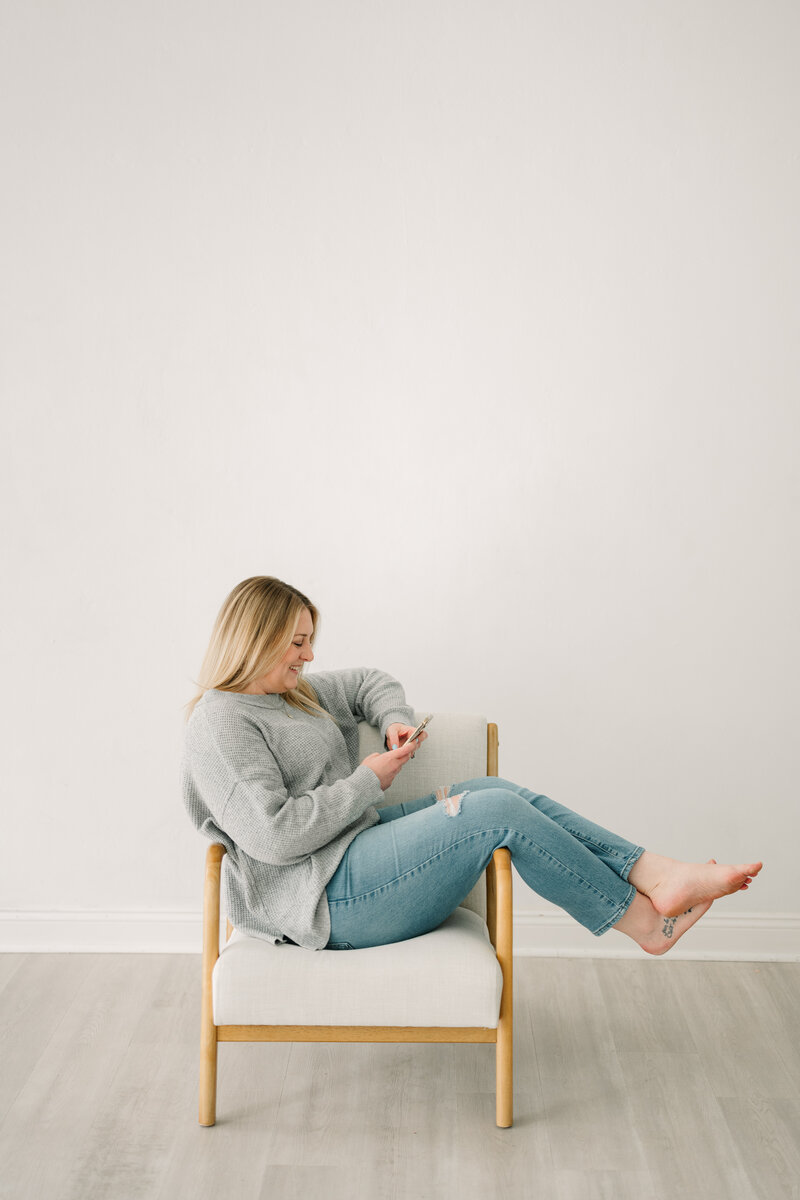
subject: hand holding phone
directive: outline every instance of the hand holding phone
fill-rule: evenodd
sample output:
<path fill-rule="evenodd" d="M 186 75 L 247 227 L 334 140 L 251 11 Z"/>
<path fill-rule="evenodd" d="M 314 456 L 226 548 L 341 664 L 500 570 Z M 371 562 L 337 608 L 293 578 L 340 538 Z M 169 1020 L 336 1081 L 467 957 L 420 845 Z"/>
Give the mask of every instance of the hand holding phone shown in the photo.
<path fill-rule="evenodd" d="M 411 741 L 415 740 L 425 729 L 430 720 L 433 719 L 433 714 L 427 714 L 413 732 L 409 734 L 405 741 L 404 745 Z"/>
<path fill-rule="evenodd" d="M 397 750 L 403 750 L 423 733 L 433 714 L 428 714 L 412 732 L 406 737 L 401 746 L 393 746 L 386 754 L 373 753 L 363 760 L 362 765 L 368 766 L 378 777 L 382 790 L 386 791 L 402 768 L 416 754 L 416 749 L 407 757 L 401 757 L 397 755 Z M 396 727 L 390 725 L 390 730 L 394 731 Z"/>

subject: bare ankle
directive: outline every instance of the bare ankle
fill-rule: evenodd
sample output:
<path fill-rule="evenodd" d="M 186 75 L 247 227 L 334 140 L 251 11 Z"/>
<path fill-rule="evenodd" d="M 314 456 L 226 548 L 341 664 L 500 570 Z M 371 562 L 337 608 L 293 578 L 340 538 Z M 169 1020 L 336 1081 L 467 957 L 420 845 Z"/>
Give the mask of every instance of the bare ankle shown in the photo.
<path fill-rule="evenodd" d="M 688 931 L 710 908 L 712 902 L 708 900 L 692 906 L 682 913 L 671 916 L 665 916 L 657 910 L 650 899 L 646 896 L 637 892 L 624 915 L 614 928 L 630 937 L 647 953 L 653 955 L 663 955 L 673 947 L 684 933 Z"/>
<path fill-rule="evenodd" d="M 675 861 L 645 849 L 628 872 L 628 880 L 635 888 L 645 896 L 649 896 L 651 891 L 663 878 Z"/>

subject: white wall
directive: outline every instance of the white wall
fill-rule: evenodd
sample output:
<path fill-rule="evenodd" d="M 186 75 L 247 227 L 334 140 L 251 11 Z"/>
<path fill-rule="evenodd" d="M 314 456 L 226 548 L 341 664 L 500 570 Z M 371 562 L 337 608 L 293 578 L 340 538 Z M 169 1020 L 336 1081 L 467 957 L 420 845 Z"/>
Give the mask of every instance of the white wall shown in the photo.
<path fill-rule="evenodd" d="M 317 666 L 379 665 L 399 676 L 418 707 L 485 712 L 501 726 L 501 771 L 666 854 L 766 861 L 758 886 L 716 906 L 702 944 L 713 954 L 715 913 L 796 936 L 798 590 L 799 162 L 797 138 L 799 8 L 790 2 L 507 2 L 86 2 L 47 1 L 0 8 L 0 114 L 5 182 L 0 192 L 5 535 L 3 597 L 5 854 L 0 897 L 6 946 L 195 945 L 204 847 L 183 813 L 177 781 L 184 713 L 218 606 L 233 584 L 253 573 L 279 574 L 313 595 L 324 615 Z M 531 944 L 545 904 L 519 882 L 515 901 Z"/>

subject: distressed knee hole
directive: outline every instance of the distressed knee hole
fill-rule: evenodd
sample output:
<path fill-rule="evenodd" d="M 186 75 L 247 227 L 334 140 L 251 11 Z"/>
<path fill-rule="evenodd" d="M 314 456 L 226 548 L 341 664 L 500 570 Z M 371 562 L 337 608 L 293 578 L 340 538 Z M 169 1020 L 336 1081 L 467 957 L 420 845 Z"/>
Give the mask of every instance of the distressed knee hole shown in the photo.
<path fill-rule="evenodd" d="M 435 793 L 437 801 L 443 808 L 447 816 L 454 817 L 460 813 L 461 809 L 461 803 L 464 797 L 469 794 L 467 791 L 454 795 L 450 795 L 450 785 L 443 785 L 436 789 Z"/>

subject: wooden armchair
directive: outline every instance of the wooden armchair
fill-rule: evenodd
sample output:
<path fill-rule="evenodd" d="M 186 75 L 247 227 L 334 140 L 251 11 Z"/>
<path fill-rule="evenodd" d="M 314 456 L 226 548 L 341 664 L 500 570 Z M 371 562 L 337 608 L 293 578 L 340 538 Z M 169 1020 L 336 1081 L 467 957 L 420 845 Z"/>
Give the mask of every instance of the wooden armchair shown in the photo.
<path fill-rule="evenodd" d="M 310 951 L 288 943 L 275 945 L 228 928 L 226 943 L 220 952 L 220 880 L 225 847 L 212 843 L 206 854 L 204 910 L 199 1122 L 208 1127 L 216 1122 L 217 1044 L 232 1041 L 332 1041 L 492 1043 L 496 1045 L 496 1123 L 500 1128 L 513 1125 L 512 927 L 512 879 L 510 851 L 496 849 L 483 878 L 458 909 L 435 930 L 407 941 L 360 950 Z M 401 773 L 384 796 L 383 804 L 399 803 L 431 792 L 440 785 L 497 773 L 498 728 L 481 717 L 439 713 L 421 753 Z M 361 757 L 382 748 L 378 731 L 364 723 L 360 728 Z M 407 986 L 412 979 L 425 979 L 425 988 Z"/>

